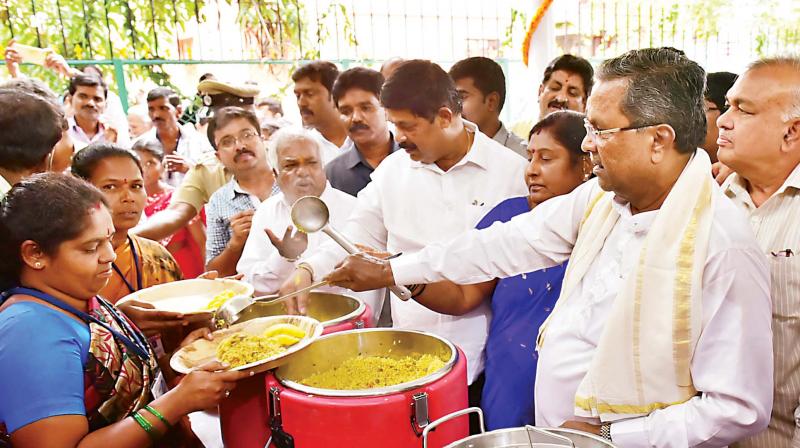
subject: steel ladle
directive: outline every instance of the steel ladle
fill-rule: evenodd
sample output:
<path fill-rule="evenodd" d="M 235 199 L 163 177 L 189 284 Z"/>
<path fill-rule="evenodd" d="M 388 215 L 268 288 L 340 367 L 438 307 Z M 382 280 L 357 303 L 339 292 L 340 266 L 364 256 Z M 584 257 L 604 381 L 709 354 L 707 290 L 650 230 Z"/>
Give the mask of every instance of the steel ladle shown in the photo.
<path fill-rule="evenodd" d="M 320 231 L 326 234 L 331 238 L 350 254 L 356 254 L 361 252 L 353 243 L 329 224 L 330 213 L 328 208 L 324 201 L 317 197 L 311 196 L 306 196 L 297 200 L 292 207 L 291 212 L 291 217 L 294 224 L 299 230 L 305 233 L 312 233 Z M 388 288 L 399 298 L 405 301 L 411 299 L 411 292 L 405 286 L 392 286 Z"/>

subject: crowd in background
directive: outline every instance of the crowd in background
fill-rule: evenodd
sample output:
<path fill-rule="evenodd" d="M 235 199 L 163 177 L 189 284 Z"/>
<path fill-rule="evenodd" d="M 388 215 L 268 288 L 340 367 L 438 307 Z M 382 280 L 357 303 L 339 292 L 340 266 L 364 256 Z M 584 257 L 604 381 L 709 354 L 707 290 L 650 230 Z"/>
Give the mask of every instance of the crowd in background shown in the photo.
<path fill-rule="evenodd" d="M 745 73 L 707 73 L 676 48 L 634 50 L 597 66 L 567 53 L 551 61 L 538 85 L 539 117 L 515 117 L 526 129 L 521 136 L 499 118 L 507 95 L 502 66 L 483 56 L 460 60 L 447 72 L 431 61 L 391 59 L 379 71 L 357 66 L 341 72 L 332 62 L 316 61 L 300 66 L 290 76 L 302 123 L 292 123 L 283 116 L 280 98 L 260 98 L 258 86 L 231 84 L 206 73 L 191 99 L 160 86 L 126 113 L 97 68 L 74 69 L 52 52 L 45 65 L 70 80 L 67 92 L 53 93 L 47 85 L 23 75 L 12 46 L 4 54 L 11 78 L 0 85 L 0 249 L 6 254 L 0 267 L 0 430 L 14 446 L 94 446 L 113 439 L 118 446 L 192 446 L 194 438 L 186 415 L 223 401 L 244 373 L 223 371 L 217 364 L 179 379 L 165 363 L 176 349 L 210 333 L 201 317 L 158 311 L 143 302 L 115 303 L 139 289 L 182 279 L 237 276 L 252 284 L 259 295 L 290 292 L 325 278 L 332 283 L 321 290 L 358 296 L 381 326 L 429 331 L 453 341 L 467 356 L 469 403 L 483 408 L 489 430 L 525 425 L 566 426 L 598 434 L 622 446 L 705 446 L 800 447 L 795 412 L 800 409 L 800 87 L 800 59 L 774 58 L 755 62 Z M 330 209 L 330 221 L 371 256 L 349 256 L 323 234 L 299 232 L 290 222 L 291 205 L 303 196 L 320 196 Z M 400 301 L 384 288 L 395 284 L 408 286 L 414 300 Z M 290 311 L 305 314 L 305 296 L 291 302 Z"/>

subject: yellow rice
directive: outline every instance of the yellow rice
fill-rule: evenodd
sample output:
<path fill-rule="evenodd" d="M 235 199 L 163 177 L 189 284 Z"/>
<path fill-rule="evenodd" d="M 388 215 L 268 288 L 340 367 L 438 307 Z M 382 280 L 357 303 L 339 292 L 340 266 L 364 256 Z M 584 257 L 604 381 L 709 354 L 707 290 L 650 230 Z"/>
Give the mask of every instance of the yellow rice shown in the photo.
<path fill-rule="evenodd" d="M 232 290 L 227 290 L 214 296 L 210 302 L 205 306 L 204 310 L 210 311 L 214 311 L 218 309 L 226 302 L 235 296 L 237 294 Z"/>
<path fill-rule="evenodd" d="M 309 376 L 299 382 L 305 385 L 322 389 L 345 390 L 370 389 L 391 386 L 415 380 L 436 372 L 445 366 L 445 362 L 438 357 L 428 354 L 421 355 L 414 354 L 400 358 L 393 358 L 381 356 L 358 356 L 346 360 L 337 367 Z"/>
<path fill-rule="evenodd" d="M 287 350 L 287 349 L 275 340 L 259 335 L 254 335 L 234 334 L 221 342 L 217 348 L 216 354 L 218 359 L 235 367 L 251 363 L 277 355 Z"/>

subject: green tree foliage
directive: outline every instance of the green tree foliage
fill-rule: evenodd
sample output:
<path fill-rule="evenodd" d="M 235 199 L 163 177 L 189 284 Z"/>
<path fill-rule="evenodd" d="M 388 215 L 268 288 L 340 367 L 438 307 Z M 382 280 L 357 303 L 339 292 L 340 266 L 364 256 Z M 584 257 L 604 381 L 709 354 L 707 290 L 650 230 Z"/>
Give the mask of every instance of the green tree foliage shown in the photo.
<path fill-rule="evenodd" d="M 20 43 L 51 48 L 71 60 L 133 59 L 146 60 L 164 59 L 173 60 L 188 58 L 179 48 L 178 41 L 188 23 L 203 23 L 206 19 L 202 13 L 207 0 L 0 0 L 0 40 L 3 44 L 13 38 Z M 318 32 L 312 34 L 305 20 L 306 14 L 303 0 L 222 0 L 238 5 L 238 21 L 242 32 L 241 36 L 223 36 L 242 40 L 248 50 L 240 57 L 250 59 L 312 59 L 320 56 L 316 40 L 327 37 Z M 126 76 L 130 78 L 151 78 L 159 84 L 169 84 L 168 76 L 159 65 L 126 65 Z M 322 18 L 330 16 L 340 21 L 339 26 L 351 44 L 356 44 L 352 25 L 345 6 L 332 3 Z M 29 75 L 41 78 L 56 86 L 62 85 L 66 82 L 44 68 L 27 66 L 22 69 Z M 106 66 L 102 70 L 109 76 L 113 68 Z M 203 39 L 209 36 L 200 36 L 201 44 Z"/>

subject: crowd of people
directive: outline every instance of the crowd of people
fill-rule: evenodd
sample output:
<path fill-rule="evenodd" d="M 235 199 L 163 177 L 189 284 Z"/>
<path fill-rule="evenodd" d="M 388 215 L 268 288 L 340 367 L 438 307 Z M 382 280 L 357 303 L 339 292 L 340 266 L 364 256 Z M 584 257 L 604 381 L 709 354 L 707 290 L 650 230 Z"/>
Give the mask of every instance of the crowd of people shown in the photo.
<path fill-rule="evenodd" d="M 75 70 L 54 53 L 46 65 L 69 79 L 69 90 L 60 96 L 20 72 L 13 48 L 5 52 L 11 78 L 0 86 L 0 251 L 0 413 L 0 443 L 16 447 L 64 446 L 194 446 L 189 413 L 218 405 L 248 372 L 231 372 L 216 363 L 182 377 L 168 367 L 169 356 L 178 348 L 210 334 L 208 316 L 158 311 L 145 302 L 119 300 L 141 289 L 186 278 L 236 276 L 254 285 L 257 294 L 290 293 L 326 279 L 324 290 L 356 296 L 369 306 L 378 325 L 432 332 L 453 342 L 466 354 L 469 405 L 482 407 L 489 430 L 529 425 L 571 428 L 596 434 L 621 447 L 800 447 L 800 176 L 800 58 L 780 57 L 756 60 L 741 74 L 707 72 L 678 49 L 663 47 L 628 51 L 595 67 L 579 56 L 561 55 L 548 64 L 538 88 L 539 116 L 518 118 L 518 125 L 499 120 L 507 97 L 503 69 L 492 59 L 470 56 L 445 71 L 433 61 L 390 59 L 379 71 L 357 66 L 341 72 L 332 62 L 316 61 L 298 67 L 291 76 L 302 123 L 290 124 L 275 98 L 258 98 L 258 87 L 227 83 L 205 74 L 189 103 L 168 87 L 155 88 L 125 115 L 97 69 Z M 303 234 L 291 224 L 291 205 L 302 196 L 319 196 L 329 208 L 331 223 L 363 250 L 352 256 L 322 233 Z M 405 302 L 387 291 L 393 285 L 407 286 L 413 298 Z M 306 313 L 306 293 L 288 303 L 291 313 Z"/>

